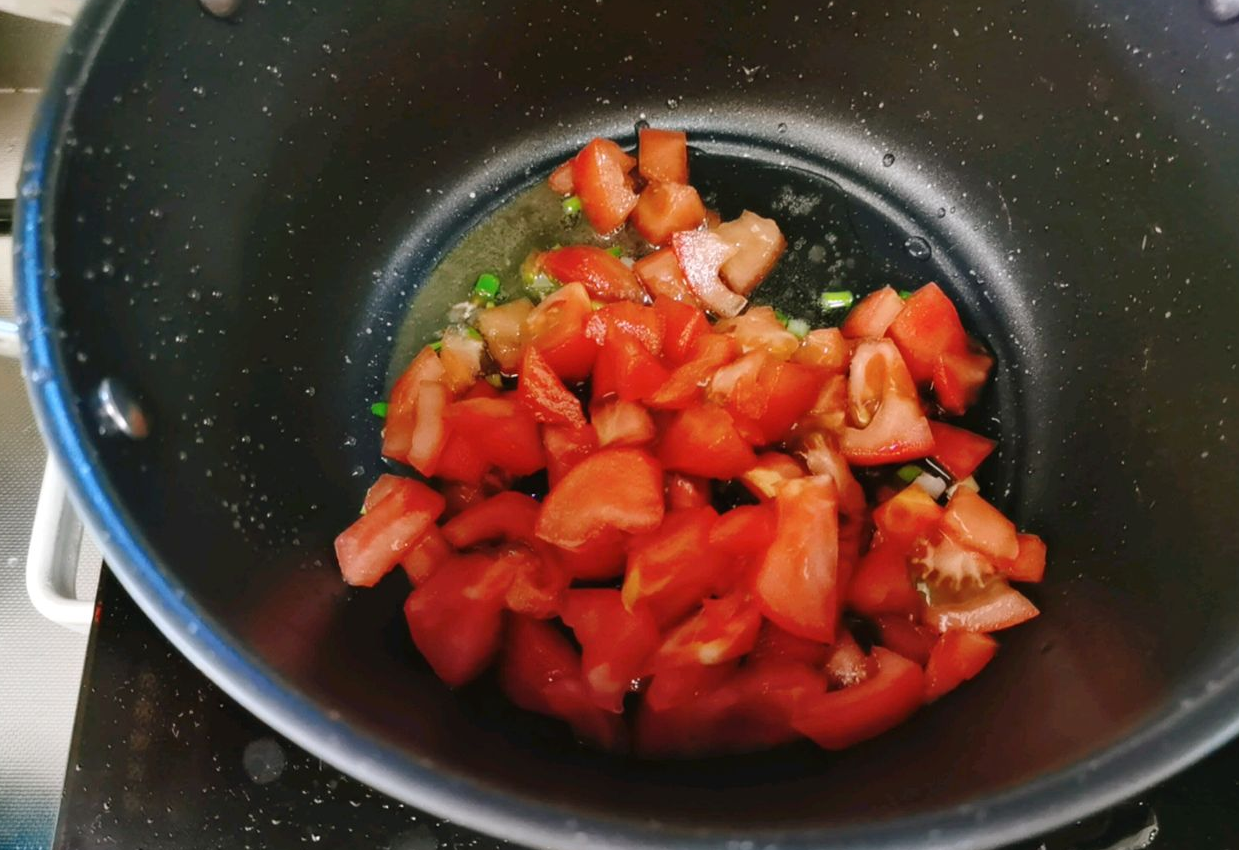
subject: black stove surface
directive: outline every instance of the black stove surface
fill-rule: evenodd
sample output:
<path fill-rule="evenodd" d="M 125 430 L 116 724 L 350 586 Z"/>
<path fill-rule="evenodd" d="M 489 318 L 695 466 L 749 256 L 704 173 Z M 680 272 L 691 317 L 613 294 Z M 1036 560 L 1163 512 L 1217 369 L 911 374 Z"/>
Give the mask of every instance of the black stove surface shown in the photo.
<path fill-rule="evenodd" d="M 376 850 L 488 850 L 512 845 L 457 827 L 393 800 L 349 778 L 285 740 L 225 695 L 170 646 L 105 569 L 99 590 L 99 611 L 92 635 L 55 844 L 56 850 L 91 850 L 114 847 L 129 850 L 281 850 L 308 846 Z M 1170 850 L 1239 850 L 1239 741 L 1141 797 L 1054 834 L 1019 845 L 1019 850 L 1137 850 L 1148 847 Z"/>

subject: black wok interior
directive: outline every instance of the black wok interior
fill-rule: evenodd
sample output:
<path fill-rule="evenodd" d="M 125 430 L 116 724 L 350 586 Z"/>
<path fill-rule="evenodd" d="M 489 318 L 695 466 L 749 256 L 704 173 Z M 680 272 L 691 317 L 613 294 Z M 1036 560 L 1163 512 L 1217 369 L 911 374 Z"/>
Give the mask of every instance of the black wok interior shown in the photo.
<path fill-rule="evenodd" d="M 855 824 L 956 806 L 1086 760 L 1201 691 L 1239 647 L 1236 452 L 1239 195 L 1239 29 L 1212 24 L 1190 3 L 1115 3 L 1108 14 L 1082 2 L 767 3 L 519 2 L 246 3 L 237 18 L 219 21 L 187 2 L 123 3 L 84 81 L 66 132 L 54 231 L 66 368 L 83 400 L 104 376 L 118 378 L 142 397 L 153 431 L 145 442 L 99 438 L 98 461 L 159 559 L 216 627 L 243 642 L 277 679 L 394 748 L 460 777 L 577 811 L 724 829 Z M 573 747 L 555 726 L 502 707 L 484 682 L 454 696 L 416 658 L 398 616 L 404 579 L 392 576 L 375 592 L 349 592 L 340 581 L 330 547 L 379 469 L 379 423 L 367 410 L 382 395 L 394 332 L 424 275 L 471 224 L 597 134 L 630 142 L 638 119 L 688 130 L 704 172 L 717 177 L 724 212 L 788 185 L 826 200 L 787 224 L 812 241 L 847 220 L 857 244 L 856 289 L 937 277 L 999 357 L 998 377 L 973 425 L 1005 440 L 987 472 L 987 492 L 1051 546 L 1048 580 L 1031 592 L 1044 616 L 1002 638 L 1002 654 L 985 675 L 888 736 L 838 756 L 795 747 L 772 754 L 665 765 L 605 757 Z M 909 259 L 902 242 L 915 235 L 932 245 L 931 261 Z"/>

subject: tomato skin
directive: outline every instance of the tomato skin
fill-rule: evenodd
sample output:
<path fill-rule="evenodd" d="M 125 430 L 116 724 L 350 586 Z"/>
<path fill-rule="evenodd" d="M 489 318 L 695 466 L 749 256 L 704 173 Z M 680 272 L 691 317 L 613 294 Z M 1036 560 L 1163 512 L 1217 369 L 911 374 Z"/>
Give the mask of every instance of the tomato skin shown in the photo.
<path fill-rule="evenodd" d="M 477 484 L 482 481 L 490 466 L 486 457 L 472 442 L 468 436 L 462 433 L 449 433 L 434 469 L 435 476 L 444 480 L 472 484 Z"/>
<path fill-rule="evenodd" d="M 927 384 L 933 377 L 935 364 L 942 354 L 964 354 L 968 347 L 968 339 L 955 306 L 936 284 L 930 283 L 915 291 L 903 305 L 903 309 L 889 326 L 888 334 L 897 346 L 912 377 L 919 384 Z"/>
<path fill-rule="evenodd" d="M 720 515 L 709 533 L 709 542 L 712 549 L 729 558 L 744 559 L 763 556 L 774 540 L 777 528 L 777 515 L 771 501 L 761 505 L 745 505 L 734 508 Z"/>
<path fill-rule="evenodd" d="M 567 389 L 536 347 L 531 346 L 526 348 L 522 358 L 518 382 L 517 398 L 534 419 L 542 423 L 584 427 L 586 421 L 579 399 Z"/>
<path fill-rule="evenodd" d="M 758 379 L 766 394 L 764 409 L 755 424 L 765 443 L 780 442 L 796 422 L 804 416 L 815 404 L 826 378 L 825 372 L 801 364 L 770 359 L 764 364 Z"/>
<path fill-rule="evenodd" d="M 550 189 L 560 195 L 565 196 L 573 194 L 573 162 L 571 158 L 553 169 L 547 180 Z"/>
<path fill-rule="evenodd" d="M 943 530 L 964 546 L 980 553 L 993 561 L 1014 560 L 1019 554 L 1019 542 L 1015 525 L 974 491 L 964 487 L 958 487 L 949 501 L 941 521 Z"/>
<path fill-rule="evenodd" d="M 645 396 L 646 403 L 651 407 L 659 409 L 684 409 L 700 402 L 703 394 L 702 386 L 718 368 L 725 365 L 735 358 L 737 351 L 735 342 L 722 334 L 704 333 L 695 342 L 689 359 L 673 371 L 655 391 Z"/>
<path fill-rule="evenodd" d="M 540 548 L 544 558 L 555 558 L 562 571 L 573 580 L 596 581 L 613 579 L 622 575 L 625 567 L 627 538 L 625 534 L 614 529 L 608 528 L 588 542 L 579 547 L 568 549 L 543 542 Z"/>
<path fill-rule="evenodd" d="M 1046 563 L 1047 549 L 1045 543 L 1036 534 L 1017 534 L 1019 547 L 1017 557 L 1009 561 L 999 560 L 994 564 L 1010 580 L 1035 583 L 1043 580 Z"/>
<path fill-rule="evenodd" d="M 674 253 L 670 248 L 664 247 L 636 261 L 633 266 L 633 271 L 647 291 L 656 299 L 663 298 L 696 306 L 700 303 L 689 287 Z"/>
<path fill-rule="evenodd" d="M 586 324 L 586 336 L 600 346 L 618 335 L 626 335 L 640 342 L 651 355 L 661 355 L 666 327 L 664 315 L 652 307 L 625 301 L 605 305 L 595 311 Z"/>
<path fill-rule="evenodd" d="M 706 598 L 698 611 L 672 630 L 658 648 L 651 661 L 654 672 L 663 667 L 680 667 L 690 664 L 715 665 L 736 659 L 750 651 L 755 644 L 762 621 L 760 612 L 744 592 L 734 592 L 720 599 Z"/>
<path fill-rule="evenodd" d="M 444 537 L 450 544 L 458 549 L 465 549 L 487 540 L 501 540 L 531 542 L 534 538 L 533 530 L 540 508 L 539 503 L 527 495 L 513 491 L 503 491 L 468 507 L 444 524 L 441 530 Z"/>
<path fill-rule="evenodd" d="M 662 487 L 662 469 L 654 458 L 636 448 L 601 449 L 578 463 L 552 488 L 544 500 L 535 531 L 539 538 L 567 549 L 573 549 L 584 545 L 610 528 L 632 533 L 647 531 L 657 527 L 663 522 L 664 506 Z"/>
<path fill-rule="evenodd" d="M 606 301 L 628 300 L 642 302 L 646 296 L 645 291 L 631 270 L 616 257 L 599 247 L 580 245 L 560 248 L 543 253 L 540 258 L 541 267 L 554 279 L 565 284 L 579 281 L 594 298 Z"/>
<path fill-rule="evenodd" d="M 838 328 L 822 328 L 811 330 L 800 342 L 798 348 L 792 356 L 794 362 L 821 369 L 830 374 L 845 372 L 851 357 L 851 349 L 847 340 Z"/>
<path fill-rule="evenodd" d="M 554 371 L 565 381 L 574 382 L 586 379 L 593 368 L 599 347 L 585 336 L 586 323 L 593 313 L 589 293 L 581 283 L 569 283 L 549 295 L 530 311 L 524 322 L 523 337 L 529 344 L 537 348 Z"/>
<path fill-rule="evenodd" d="M 861 683 L 839 690 L 817 695 L 802 702 L 792 720 L 793 727 L 826 750 L 843 749 L 871 738 L 903 722 L 922 705 L 924 698 L 924 674 L 917 664 L 881 647 L 875 647 L 873 653 L 877 668 L 876 674 Z"/>
<path fill-rule="evenodd" d="M 728 318 L 738 315 L 747 304 L 747 300 L 730 289 L 724 284 L 719 275 L 721 267 L 736 254 L 736 248 L 714 232 L 706 231 L 688 231 L 673 234 L 671 238 L 672 248 L 689 288 L 701 303 L 717 316 Z"/>
<path fill-rule="evenodd" d="M 784 630 L 768 620 L 762 623 L 754 646 L 748 657 L 748 661 L 753 662 L 767 659 L 804 664 L 816 669 L 821 667 L 826 661 L 832 650 L 825 644 L 798 636 Z M 840 638 L 848 633 L 840 632 Z"/>
<path fill-rule="evenodd" d="M 628 174 L 636 162 L 611 140 L 594 138 L 572 160 L 573 189 L 581 201 L 583 211 L 594 230 L 602 234 L 609 233 L 622 226 L 637 202 L 637 197 L 632 190 Z"/>
<path fill-rule="evenodd" d="M 729 685 L 737 694 L 737 704 L 732 708 L 727 726 L 728 749 L 739 751 L 767 749 L 796 739 L 800 734 L 791 726 L 791 720 L 804 702 L 826 692 L 826 681 L 821 672 L 808 665 L 792 661 L 767 658 L 746 664 Z"/>
<path fill-rule="evenodd" d="M 444 511 L 446 502 L 441 495 L 418 481 L 391 476 L 394 480 L 384 479 L 386 494 L 336 538 L 334 546 L 344 580 L 353 586 L 372 586 L 391 570 Z"/>
<path fill-rule="evenodd" d="M 516 476 L 529 475 L 545 467 L 545 459 L 537 424 L 529 413 L 510 394 L 497 398 L 476 398 L 459 401 L 448 407 L 447 420 L 454 430 L 469 437 L 478 451 L 490 464 Z"/>
<path fill-rule="evenodd" d="M 1012 627 L 1039 615 L 1039 610 L 1026 598 L 1003 581 L 999 580 L 990 582 L 976 594 L 961 601 L 932 604 L 925 609 L 923 619 L 926 624 L 941 633 L 953 628 L 959 628 L 967 631 L 988 633 Z"/>
<path fill-rule="evenodd" d="M 975 677 L 994 657 L 998 648 L 997 641 L 988 635 L 969 632 L 958 629 L 948 629 L 934 644 L 925 668 L 925 697 L 927 702 L 934 701 L 966 681 Z"/>
<path fill-rule="evenodd" d="M 892 287 L 886 286 L 866 296 L 852 308 L 840 329 L 842 336 L 849 339 L 880 338 L 884 336 L 891 325 L 904 309 L 904 302 Z"/>
<path fill-rule="evenodd" d="M 363 514 L 367 513 L 380 503 L 385 497 L 402 486 L 400 482 L 405 479 L 401 476 L 384 473 L 369 487 L 363 499 L 362 510 Z"/>
<path fill-rule="evenodd" d="M 935 632 L 906 615 L 894 614 L 881 614 L 874 618 L 874 623 L 878 628 L 882 645 L 903 657 L 923 666 L 927 661 L 938 636 Z"/>
<path fill-rule="evenodd" d="M 838 585 L 838 516 L 836 486 L 827 476 L 812 476 L 788 481 L 775 498 L 777 517 L 776 535 L 755 576 L 754 591 L 765 615 L 782 628 L 799 636 L 828 643 L 833 641 L 839 614 L 841 590 Z"/>
<path fill-rule="evenodd" d="M 579 427 L 563 426 L 545 426 L 542 430 L 542 438 L 547 460 L 548 480 L 550 486 L 554 487 L 572 467 L 599 449 L 598 437 L 593 425 L 587 424 Z"/>
<path fill-rule="evenodd" d="M 932 378 L 935 395 L 939 403 L 948 414 L 961 415 L 976 402 L 985 384 L 994 361 L 987 355 L 969 352 L 952 354 L 948 352 L 941 355 L 935 363 Z"/>
<path fill-rule="evenodd" d="M 400 563 L 410 581 L 415 587 L 426 581 L 438 566 L 447 561 L 454 555 L 454 551 L 438 527 L 432 525 L 404 555 Z"/>
<path fill-rule="evenodd" d="M 638 171 L 647 181 L 687 184 L 689 176 L 686 133 L 682 132 L 651 128 L 642 128 L 639 133 L 638 154 Z"/>
<path fill-rule="evenodd" d="M 929 425 L 934 441 L 933 459 L 956 480 L 967 479 L 993 451 L 997 445 L 995 441 L 961 428 L 937 421 L 930 421 Z"/>
<path fill-rule="evenodd" d="M 718 273 L 729 289 L 741 296 L 747 297 L 768 275 L 786 248 L 786 242 L 776 222 L 758 215 L 746 209 L 737 219 L 717 225 L 713 232 L 735 250 L 722 264 Z"/>
<path fill-rule="evenodd" d="M 570 590 L 565 600 L 562 614 L 563 622 L 572 629 L 582 649 L 582 675 L 596 705 L 608 711 L 619 713 L 623 710 L 623 700 L 633 681 L 645 674 L 647 661 L 662 640 L 655 620 L 645 609 L 627 610 L 618 591 L 609 589 Z"/>
<path fill-rule="evenodd" d="M 662 316 L 664 329 L 663 357 L 677 367 L 691 359 L 698 341 L 711 330 L 709 322 L 704 312 L 691 304 L 660 296 L 655 299 L 654 310 Z"/>
<path fill-rule="evenodd" d="M 711 490 L 708 480 L 678 473 L 668 473 L 665 477 L 665 488 L 667 500 L 667 507 L 669 511 L 690 509 L 709 506 L 711 502 Z"/>
<path fill-rule="evenodd" d="M 415 416 L 418 395 L 422 382 L 435 382 L 442 379 L 445 372 L 436 352 L 427 346 L 416 356 L 392 388 L 384 426 L 382 452 L 384 456 L 406 463 L 416 423 Z"/>
<path fill-rule="evenodd" d="M 705 208 L 696 190 L 690 186 L 676 183 L 651 182 L 641 193 L 629 219 L 635 228 L 651 245 L 660 246 L 666 244 L 673 233 L 696 229 L 705 218 Z"/>
<path fill-rule="evenodd" d="M 897 542 L 888 542 L 872 547 L 860 561 L 857 571 L 849 583 L 847 601 L 850 608 L 857 612 L 871 617 L 883 614 L 916 614 L 921 606 L 921 598 L 914 585 L 909 572 L 905 547 Z"/>
<path fill-rule="evenodd" d="M 737 430 L 732 416 L 723 408 L 711 403 L 687 408 L 679 412 L 664 430 L 659 449 L 659 458 L 667 469 L 707 478 L 727 479 L 737 477 L 756 463 L 756 455 Z"/>
<path fill-rule="evenodd" d="M 760 500 L 768 500 L 774 498 L 783 484 L 790 480 L 805 476 L 805 471 L 798 461 L 788 455 L 776 452 L 768 452 L 758 456 L 756 464 L 740 476 L 740 480 L 749 491 Z"/>
<path fill-rule="evenodd" d="M 893 497 L 880 504 L 873 512 L 874 523 L 883 541 L 907 546 L 917 539 L 928 535 L 938 526 L 943 514 L 943 508 L 918 485 L 910 484 Z"/>
<path fill-rule="evenodd" d="M 489 664 L 499 646 L 503 617 L 503 596 L 511 583 L 511 570 L 488 555 L 463 555 L 441 565 L 407 599 L 404 610 L 411 637 L 438 677 L 451 687 L 460 686 L 474 678 Z"/>
<path fill-rule="evenodd" d="M 625 605 L 630 611 L 645 606 L 661 625 L 668 625 L 694 608 L 716 585 L 722 572 L 720 556 L 709 546 L 709 535 L 718 517 L 711 507 L 671 512 L 660 527 L 630 540 L 628 561 L 621 593 Z"/>
<path fill-rule="evenodd" d="M 657 392 L 669 377 L 669 373 L 649 350 L 632 335 L 624 333 L 614 334 L 609 334 L 599 352 L 593 375 L 592 397 L 595 401 L 605 399 L 613 395 L 625 401 L 638 401 Z"/>

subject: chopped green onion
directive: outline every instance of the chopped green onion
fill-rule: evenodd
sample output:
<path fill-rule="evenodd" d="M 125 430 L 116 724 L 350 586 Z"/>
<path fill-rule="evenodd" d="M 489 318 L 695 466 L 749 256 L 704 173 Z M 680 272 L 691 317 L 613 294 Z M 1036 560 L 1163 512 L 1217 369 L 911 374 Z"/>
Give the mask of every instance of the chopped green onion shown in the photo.
<path fill-rule="evenodd" d="M 797 318 L 789 319 L 786 325 L 788 330 L 798 338 L 803 339 L 810 331 L 810 327 L 807 321 Z"/>
<path fill-rule="evenodd" d="M 388 402 L 376 402 L 371 405 L 370 410 L 373 415 L 380 418 L 384 418 L 387 416 L 388 408 Z"/>
<path fill-rule="evenodd" d="M 568 216 L 574 216 L 580 213 L 582 209 L 582 203 L 579 197 L 573 195 L 564 199 L 562 203 L 562 209 L 564 214 Z"/>
<path fill-rule="evenodd" d="M 623 250 L 621 246 L 617 245 L 613 245 L 606 249 L 607 253 L 611 254 L 614 257 L 619 258 L 623 256 Z"/>
<path fill-rule="evenodd" d="M 500 290 L 500 283 L 499 279 L 496 275 L 489 273 L 482 273 L 476 280 L 473 291 L 475 295 L 485 296 L 489 300 L 493 300 Z"/>
<path fill-rule="evenodd" d="M 923 474 L 924 470 L 920 467 L 913 464 L 902 466 L 896 473 L 897 477 L 904 482 L 909 484 L 913 482 Z"/>
<path fill-rule="evenodd" d="M 775 307 L 774 313 L 777 320 L 786 327 L 790 321 L 790 317 L 782 311 L 776 308 Z"/>
<path fill-rule="evenodd" d="M 476 328 L 469 326 L 465 330 L 467 336 L 472 339 L 480 341 L 484 339 L 480 331 Z"/>
<path fill-rule="evenodd" d="M 502 377 L 498 374 L 488 374 L 485 378 L 487 382 L 496 388 L 502 388 Z"/>
<path fill-rule="evenodd" d="M 822 293 L 820 300 L 821 307 L 827 311 L 851 308 L 855 300 L 854 294 L 850 291 L 827 291 Z"/>
<path fill-rule="evenodd" d="M 907 290 L 899 290 L 898 294 L 901 299 L 906 301 L 911 297 L 913 293 Z"/>
<path fill-rule="evenodd" d="M 431 349 L 436 352 L 440 351 L 442 347 L 442 340 L 435 340 L 429 344 Z"/>

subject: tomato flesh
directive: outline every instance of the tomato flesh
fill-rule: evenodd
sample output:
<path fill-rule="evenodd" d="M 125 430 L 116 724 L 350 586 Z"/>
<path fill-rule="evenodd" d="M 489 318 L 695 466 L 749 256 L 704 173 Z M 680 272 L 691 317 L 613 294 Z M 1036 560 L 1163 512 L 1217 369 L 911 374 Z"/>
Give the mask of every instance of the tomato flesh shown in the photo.
<path fill-rule="evenodd" d="M 335 551 L 345 581 L 354 586 L 372 586 L 396 565 L 443 512 L 446 502 L 440 494 L 417 481 L 392 476 L 385 480 L 387 492 L 335 540 Z"/>
<path fill-rule="evenodd" d="M 633 226 L 650 244 L 658 246 L 666 244 L 674 233 L 694 229 L 700 225 L 705 217 L 705 208 L 696 190 L 689 186 L 676 183 L 652 182 L 641 192 L 630 219 Z"/>
<path fill-rule="evenodd" d="M 689 175 L 686 133 L 654 128 L 644 128 L 639 131 L 638 148 L 638 170 L 642 177 L 651 182 L 662 182 L 680 184 L 687 184 Z"/>
<path fill-rule="evenodd" d="M 977 675 L 994 657 L 998 648 L 997 642 L 990 636 L 957 629 L 948 629 L 934 644 L 925 667 L 925 697 L 927 701 L 935 700 Z"/>
<path fill-rule="evenodd" d="M 921 706 L 924 700 L 924 673 L 919 665 L 881 647 L 875 647 L 873 653 L 877 667 L 877 674 L 851 687 L 816 695 L 804 701 L 792 719 L 792 726 L 826 750 L 843 749 L 871 738 L 901 723 Z"/>
<path fill-rule="evenodd" d="M 640 302 L 645 298 L 645 292 L 633 272 L 616 257 L 603 249 L 593 246 L 570 246 L 546 252 L 540 260 L 543 269 L 552 277 L 564 284 L 580 282 L 594 298 L 611 301 L 628 300 Z"/>
<path fill-rule="evenodd" d="M 572 176 L 573 190 L 580 199 L 583 212 L 593 228 L 600 233 L 610 233 L 621 226 L 637 203 L 637 196 L 632 190 L 629 173 L 636 162 L 615 143 L 605 139 L 594 139 L 583 148 L 572 161 Z"/>
<path fill-rule="evenodd" d="M 536 526 L 537 537 L 567 549 L 579 548 L 609 529 L 633 533 L 651 530 L 659 526 L 663 519 L 662 469 L 654 458 L 637 448 L 601 449 L 589 456 L 568 471 L 544 499 Z M 606 482 L 605 490 L 599 488 L 599 482 Z"/>

